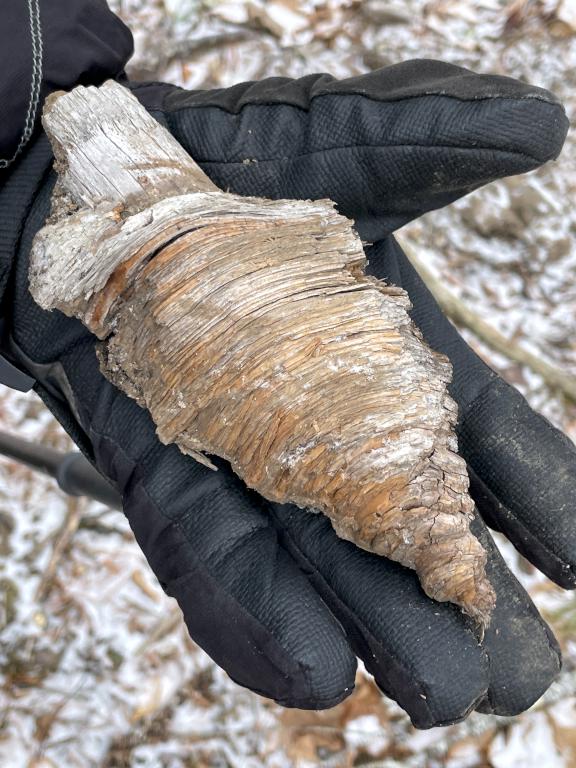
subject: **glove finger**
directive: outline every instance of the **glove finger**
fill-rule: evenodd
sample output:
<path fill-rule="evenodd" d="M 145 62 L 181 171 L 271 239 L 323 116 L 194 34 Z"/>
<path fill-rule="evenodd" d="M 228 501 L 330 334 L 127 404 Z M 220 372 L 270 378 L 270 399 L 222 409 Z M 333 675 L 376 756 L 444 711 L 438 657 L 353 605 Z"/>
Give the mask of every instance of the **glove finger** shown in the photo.
<path fill-rule="evenodd" d="M 422 591 L 415 573 L 390 560 L 365 551 L 337 537 L 328 518 L 320 514 L 314 515 L 290 505 L 273 505 L 271 511 L 283 543 L 301 567 L 347 632 L 351 645 L 383 692 L 408 712 L 415 726 L 425 728 L 454 722 L 463 718 L 485 697 L 489 683 L 489 668 L 486 655 L 476 639 L 472 622 L 464 617 L 455 606 L 432 601 Z"/>
<path fill-rule="evenodd" d="M 450 390 L 459 407 L 458 437 L 460 454 L 467 460 L 471 479 L 471 492 L 482 515 L 488 524 L 504 533 L 522 554 L 551 579 L 564 588 L 576 588 L 576 527 L 574 523 L 574 500 L 576 496 L 576 447 L 565 435 L 532 410 L 520 393 L 497 376 L 469 347 L 443 313 L 397 243 L 391 238 L 368 249 L 369 272 L 404 287 L 413 302 L 412 317 L 431 346 L 449 357 L 453 365 L 453 378 Z"/>
<path fill-rule="evenodd" d="M 471 622 L 455 606 L 430 600 L 420 588 L 415 573 L 391 561 L 364 551 L 337 537 L 326 517 L 307 513 L 290 505 L 270 505 L 283 542 L 346 630 L 353 648 L 384 693 L 398 702 L 409 714 L 415 727 L 425 728 L 452 723 L 462 719 L 474 708 L 509 715 L 525 710 L 545 691 L 560 669 L 560 656 L 556 641 L 523 589 L 507 568 L 481 520 L 477 518 L 473 529 L 489 552 L 487 572 L 497 594 L 496 608 L 481 647 L 477 643 Z"/>
<path fill-rule="evenodd" d="M 134 84 L 135 95 L 164 123 L 218 186 L 238 193 L 273 198 L 333 199 L 342 213 L 354 220 L 362 239 L 374 241 L 422 213 L 444 205 L 494 179 L 531 170 L 559 153 L 569 125 L 564 110 L 551 93 L 510 78 L 477 74 L 447 63 L 415 59 L 358 77 L 337 81 L 327 75 L 310 75 L 299 80 L 272 78 L 256 83 L 242 83 L 228 89 L 190 92 L 170 86 Z"/>
<path fill-rule="evenodd" d="M 487 575 L 497 594 L 497 600 L 490 624 L 485 633 L 483 644 L 489 658 L 490 682 L 486 695 L 476 708 L 479 712 L 510 716 L 518 714 L 528 709 L 546 691 L 561 670 L 561 654 L 557 641 L 550 628 L 541 617 L 529 596 L 508 568 L 483 522 L 478 518 L 472 525 L 473 531 L 488 552 Z"/>

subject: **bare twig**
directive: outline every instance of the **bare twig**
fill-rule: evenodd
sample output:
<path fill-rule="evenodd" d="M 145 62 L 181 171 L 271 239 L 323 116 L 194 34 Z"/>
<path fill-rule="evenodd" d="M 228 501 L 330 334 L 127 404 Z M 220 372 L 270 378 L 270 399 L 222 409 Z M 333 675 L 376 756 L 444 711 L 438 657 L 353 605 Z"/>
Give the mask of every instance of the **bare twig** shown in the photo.
<path fill-rule="evenodd" d="M 83 505 L 81 500 L 71 496 L 68 500 L 68 508 L 64 522 L 54 536 L 54 544 L 52 554 L 47 567 L 42 576 L 36 592 L 35 599 L 42 602 L 50 591 L 59 562 L 69 546 L 79 526 L 81 518 Z"/>
<path fill-rule="evenodd" d="M 163 50 L 158 52 L 158 58 L 151 58 L 151 65 L 129 66 L 129 73 L 132 79 L 138 80 L 153 77 L 160 77 L 160 73 L 177 61 L 192 59 L 208 52 L 213 53 L 218 50 L 224 48 L 228 49 L 232 45 L 249 41 L 255 39 L 254 33 L 249 30 L 240 30 L 236 31 L 227 31 L 202 37 L 173 41 Z"/>
<path fill-rule="evenodd" d="M 559 391 L 572 402 L 576 404 L 576 377 L 565 372 L 547 362 L 506 337 L 482 319 L 449 290 L 445 286 L 441 279 L 435 276 L 423 263 L 415 249 L 404 239 L 398 238 L 400 245 L 446 315 L 457 324 L 467 328 L 486 344 L 512 361 L 528 367 L 543 378 L 548 386 Z"/>
<path fill-rule="evenodd" d="M 174 631 L 182 622 L 182 613 L 176 606 L 173 611 L 163 616 L 152 628 L 149 634 L 137 648 L 134 653 L 135 656 L 140 656 L 152 645 Z"/>

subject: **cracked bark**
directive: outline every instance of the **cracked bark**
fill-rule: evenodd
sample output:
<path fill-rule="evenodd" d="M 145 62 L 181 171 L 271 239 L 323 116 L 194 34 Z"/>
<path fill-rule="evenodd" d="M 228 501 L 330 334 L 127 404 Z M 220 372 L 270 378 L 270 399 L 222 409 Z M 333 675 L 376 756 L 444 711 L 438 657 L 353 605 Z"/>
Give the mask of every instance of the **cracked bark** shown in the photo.
<path fill-rule="evenodd" d="M 408 314 L 409 301 L 405 291 L 365 275 L 364 251 L 350 221 L 336 213 L 332 201 L 265 200 L 224 193 L 216 188 L 178 143 L 119 85 L 110 81 L 99 88 L 80 88 L 48 98 L 43 120 L 54 149 L 59 176 L 51 219 L 36 238 L 31 256 L 30 287 L 38 304 L 78 317 L 102 340 L 98 350 L 104 375 L 151 413 L 161 442 L 176 442 L 182 451 L 211 466 L 209 454 L 224 457 L 246 484 L 270 500 L 318 510 L 329 516 L 338 536 L 416 570 L 428 596 L 455 603 L 485 627 L 496 599 L 485 574 L 486 553 L 469 529 L 473 509 L 465 463 L 456 451 L 456 406 L 446 392 L 451 373 L 449 361 L 426 346 Z"/>

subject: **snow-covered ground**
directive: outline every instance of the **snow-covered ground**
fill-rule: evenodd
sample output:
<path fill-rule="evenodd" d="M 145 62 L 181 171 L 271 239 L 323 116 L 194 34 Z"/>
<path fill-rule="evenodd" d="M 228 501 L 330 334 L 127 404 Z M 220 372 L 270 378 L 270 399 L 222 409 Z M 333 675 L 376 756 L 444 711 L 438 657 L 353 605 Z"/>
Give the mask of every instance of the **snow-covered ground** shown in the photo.
<path fill-rule="evenodd" d="M 576 765 L 576 602 L 523 563 L 505 543 L 503 552 L 555 628 L 565 651 L 565 672 L 546 697 L 524 715 L 510 721 L 474 715 L 463 725 L 416 733 L 398 707 L 382 698 L 361 670 L 355 694 L 334 710 L 316 713 L 285 710 L 234 685 L 187 636 L 175 602 L 165 597 L 135 544 L 123 516 L 89 501 L 65 499 L 53 482 L 9 461 L 0 461 L 0 767 L 5 768 L 146 768 L 330 766 L 341 768 L 358 765 L 406 768 L 570 768 Z M 245 79 L 326 71 L 342 78 L 412 57 L 437 57 L 480 71 L 511 75 L 551 89 L 564 100 L 571 119 L 576 113 L 576 1 L 428 0 L 345 2 L 341 0 L 203 0 L 111 0 L 136 35 L 137 50 L 130 69 L 132 76 L 165 79 L 195 88 L 226 86 Z M 576 140 L 571 133 L 560 160 L 530 175 L 497 182 L 406 227 L 403 233 L 452 291 L 515 343 L 576 376 Z M 495 353 L 464 329 L 465 338 L 496 368 L 567 434 L 576 440 L 576 409 L 533 372 Z M 36 397 L 1 389 L 0 429 L 68 450 L 70 442 Z"/>

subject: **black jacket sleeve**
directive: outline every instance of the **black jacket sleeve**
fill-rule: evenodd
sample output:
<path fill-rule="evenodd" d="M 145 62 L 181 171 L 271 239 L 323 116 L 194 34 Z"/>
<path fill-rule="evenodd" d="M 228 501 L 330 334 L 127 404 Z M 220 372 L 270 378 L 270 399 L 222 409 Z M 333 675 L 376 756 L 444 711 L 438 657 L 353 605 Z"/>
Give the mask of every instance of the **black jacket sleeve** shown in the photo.
<path fill-rule="evenodd" d="M 49 93 L 60 88 L 65 89 L 77 84 L 95 84 L 120 74 L 133 51 L 132 35 L 122 21 L 109 10 L 105 0 L 58 0 L 57 4 L 51 0 L 3 0 L 0 30 L 0 168 L 7 168 L 24 147 L 38 123 L 42 102 Z"/>
<path fill-rule="evenodd" d="M 4 291 L 13 254 L 25 216 L 44 173 L 50 164 L 51 155 L 42 136 L 38 138 L 42 105 L 47 95 L 55 90 L 68 89 L 78 84 L 99 84 L 108 78 L 120 76 L 133 51 L 133 39 L 130 31 L 117 16 L 110 11 L 105 0 L 3 0 L 0 26 L 0 210 L 0 297 Z M 20 172 L 13 173 L 17 165 Z"/>

